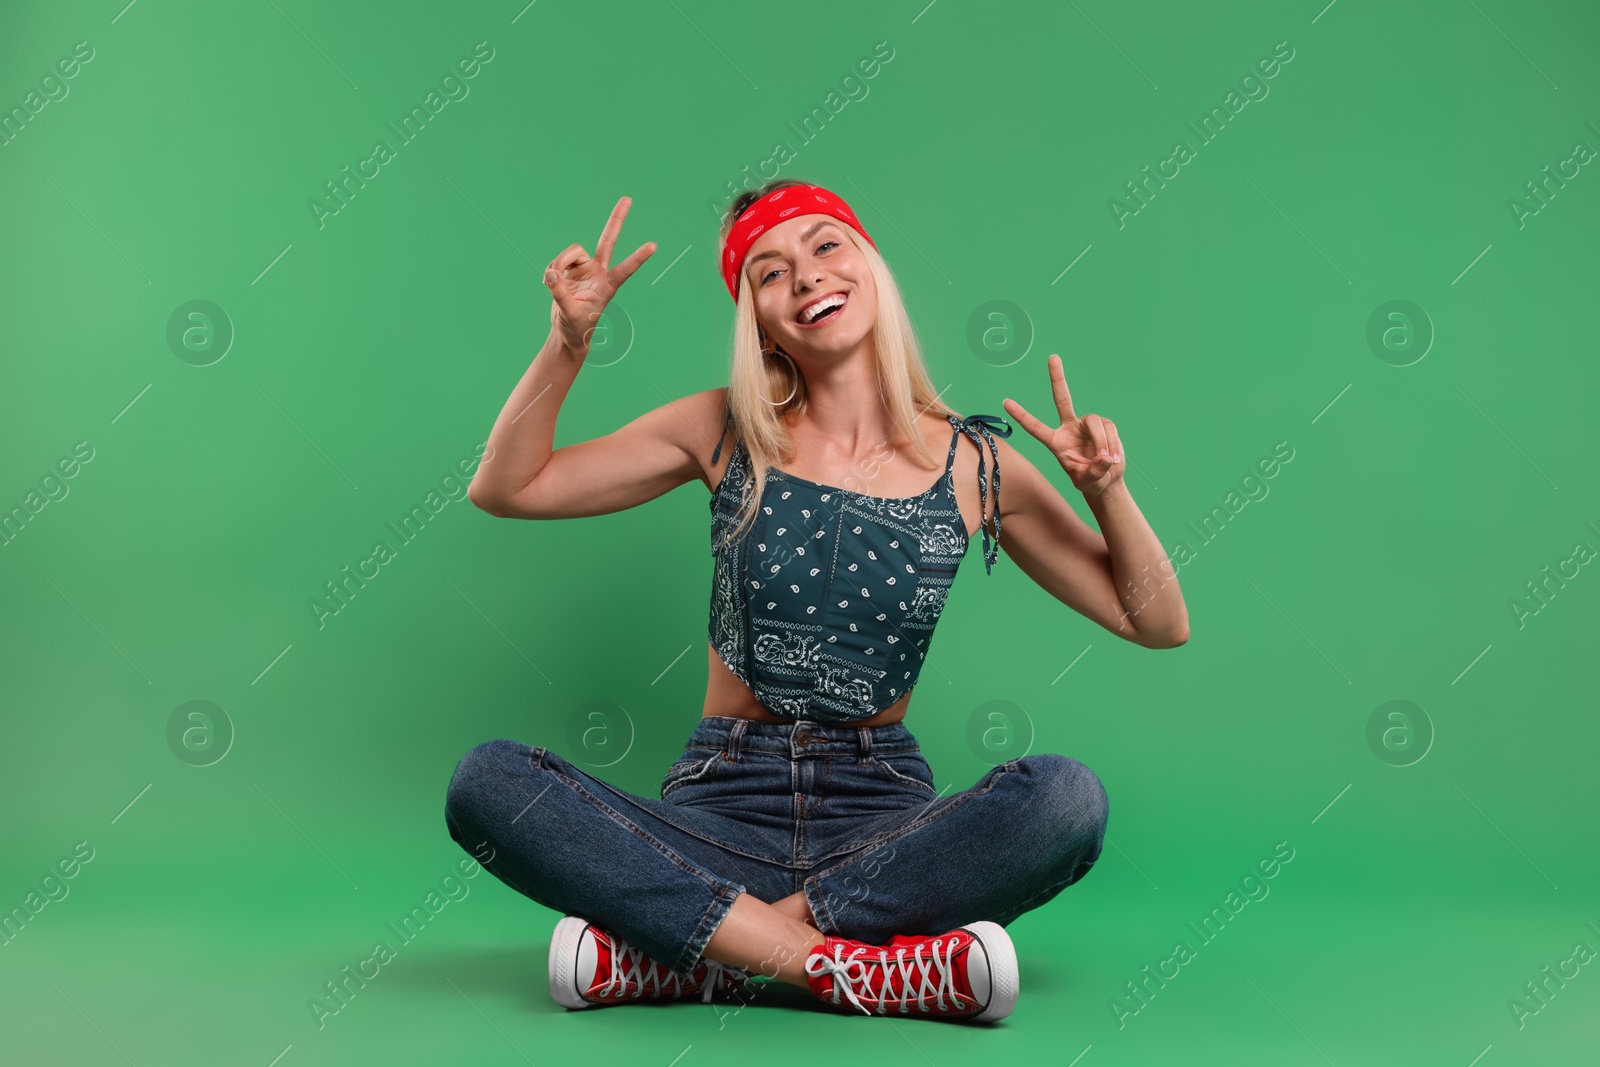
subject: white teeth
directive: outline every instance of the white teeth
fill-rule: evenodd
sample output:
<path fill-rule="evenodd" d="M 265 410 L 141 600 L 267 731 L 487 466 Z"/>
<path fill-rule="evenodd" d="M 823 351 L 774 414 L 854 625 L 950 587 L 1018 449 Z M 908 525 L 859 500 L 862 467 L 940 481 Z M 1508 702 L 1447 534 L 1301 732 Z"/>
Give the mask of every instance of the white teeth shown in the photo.
<path fill-rule="evenodd" d="M 843 294 L 836 294 L 825 298 L 803 311 L 801 317 L 801 321 L 807 323 L 814 321 L 818 316 L 832 308 L 844 304 L 845 298 Z"/>

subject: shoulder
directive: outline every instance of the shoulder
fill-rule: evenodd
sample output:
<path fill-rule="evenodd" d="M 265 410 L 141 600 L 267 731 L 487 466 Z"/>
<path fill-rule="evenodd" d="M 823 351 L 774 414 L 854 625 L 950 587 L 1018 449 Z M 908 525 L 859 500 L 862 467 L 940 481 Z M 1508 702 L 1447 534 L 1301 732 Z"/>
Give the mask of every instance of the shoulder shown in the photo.
<path fill-rule="evenodd" d="M 738 434 L 733 424 L 727 386 L 720 386 L 684 398 L 685 413 L 688 417 L 685 423 L 686 429 L 692 425 L 691 451 L 701 460 L 704 481 L 709 491 L 715 491 L 729 464 Z"/>
<path fill-rule="evenodd" d="M 658 434 L 669 438 L 687 452 L 708 456 L 715 445 L 717 432 L 724 423 L 726 399 L 726 387 L 719 387 L 685 395 L 665 402 L 643 416 L 659 427 Z"/>
<path fill-rule="evenodd" d="M 638 435 L 632 443 L 640 447 L 656 442 L 669 446 L 681 455 L 681 463 L 686 471 L 693 471 L 709 488 L 712 484 L 712 455 L 725 428 L 727 387 L 717 387 L 671 399 L 638 417 L 629 428 Z M 731 445 L 731 433 L 722 449 L 716 467 L 724 467 Z"/>
<path fill-rule="evenodd" d="M 1026 462 L 1005 438 L 991 428 L 980 423 L 963 423 L 974 416 L 954 414 L 944 418 L 947 426 L 957 432 L 958 440 L 966 442 L 964 446 L 958 445 L 958 463 L 963 457 L 969 460 L 975 478 L 980 453 L 986 464 L 985 471 L 994 464 L 996 455 L 1002 464 L 1009 460 Z M 1015 420 L 1005 416 L 985 416 L 989 419 L 1003 418 L 1006 424 L 1013 428 L 1012 437 L 1019 428 Z M 990 448 L 991 440 L 994 447 Z"/>
<path fill-rule="evenodd" d="M 990 430 L 986 435 L 980 424 L 959 425 L 965 420 L 958 413 L 946 423 L 954 430 L 960 426 L 952 469 L 959 503 L 963 512 L 975 517 L 980 513 L 980 498 L 984 525 L 988 525 L 996 511 L 996 472 L 1000 472 L 999 512 L 1003 520 L 1037 494 L 1045 476 L 1005 438 Z M 975 518 L 968 521 L 969 533 L 976 533 L 978 524 Z M 1006 417 L 1006 422 L 1016 428 L 1016 421 Z"/>
<path fill-rule="evenodd" d="M 706 444 L 708 434 L 710 443 L 703 450 L 708 456 L 715 443 L 716 433 L 724 424 L 727 414 L 727 387 L 723 386 L 686 395 L 664 406 L 675 409 L 680 432 L 686 442 Z"/>

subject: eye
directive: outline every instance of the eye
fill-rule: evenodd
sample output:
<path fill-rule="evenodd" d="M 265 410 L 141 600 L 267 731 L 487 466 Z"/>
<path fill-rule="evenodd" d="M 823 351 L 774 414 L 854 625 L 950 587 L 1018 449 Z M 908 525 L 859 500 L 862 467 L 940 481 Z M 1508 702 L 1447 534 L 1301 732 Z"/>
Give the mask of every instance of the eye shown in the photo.
<path fill-rule="evenodd" d="M 757 284 L 760 285 L 765 285 L 774 274 L 778 272 L 778 268 L 773 268 L 761 277 Z M 817 251 L 820 253 L 827 248 L 840 246 L 838 241 L 828 240 L 818 246 Z"/>

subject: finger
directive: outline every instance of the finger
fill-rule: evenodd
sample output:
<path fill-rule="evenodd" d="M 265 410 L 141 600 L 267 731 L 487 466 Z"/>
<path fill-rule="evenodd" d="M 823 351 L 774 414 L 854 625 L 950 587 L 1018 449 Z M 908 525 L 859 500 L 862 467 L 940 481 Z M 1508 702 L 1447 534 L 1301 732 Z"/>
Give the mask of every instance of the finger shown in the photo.
<path fill-rule="evenodd" d="M 1099 415 L 1090 414 L 1083 417 L 1083 424 L 1093 442 L 1094 450 L 1096 455 L 1103 451 L 1109 451 L 1106 434 L 1103 421 Z"/>
<path fill-rule="evenodd" d="M 635 273 L 642 264 L 659 248 L 655 242 L 647 242 L 609 272 L 609 278 L 613 288 L 618 288 Z"/>
<path fill-rule="evenodd" d="M 1017 402 L 1008 398 L 1001 402 L 1006 411 L 1010 415 L 1030 434 L 1047 445 L 1054 431 L 1029 413 Z"/>
<path fill-rule="evenodd" d="M 542 281 L 558 304 L 563 302 L 570 292 L 570 285 L 564 278 L 560 270 L 553 266 L 547 267 L 542 277 Z"/>
<path fill-rule="evenodd" d="M 574 269 L 589 261 L 588 253 L 580 244 L 574 243 L 563 250 L 551 261 L 544 274 L 545 282 L 551 288 L 552 293 L 563 295 L 570 291 L 569 284 L 566 275 L 567 271 Z"/>
<path fill-rule="evenodd" d="M 1111 420 L 1107 419 L 1105 423 L 1114 461 L 1121 462 L 1125 459 L 1119 434 L 1115 425 Z"/>
<path fill-rule="evenodd" d="M 543 281 L 555 302 L 564 308 L 572 295 L 572 284 L 564 275 L 560 269 L 552 266 L 546 270 L 543 276 Z"/>
<path fill-rule="evenodd" d="M 613 210 L 603 230 L 597 249 L 595 257 L 602 265 L 609 268 L 612 251 L 620 233 L 621 226 L 631 204 L 631 197 L 623 196 L 619 200 Z"/>
<path fill-rule="evenodd" d="M 550 266 L 562 272 L 581 265 L 590 259 L 589 254 L 579 242 L 570 245 L 560 253 L 551 261 Z"/>
<path fill-rule="evenodd" d="M 1052 354 L 1049 359 L 1053 396 L 1063 423 L 1074 417 L 1074 411 L 1070 391 L 1065 380 L 1062 362 L 1058 354 Z"/>

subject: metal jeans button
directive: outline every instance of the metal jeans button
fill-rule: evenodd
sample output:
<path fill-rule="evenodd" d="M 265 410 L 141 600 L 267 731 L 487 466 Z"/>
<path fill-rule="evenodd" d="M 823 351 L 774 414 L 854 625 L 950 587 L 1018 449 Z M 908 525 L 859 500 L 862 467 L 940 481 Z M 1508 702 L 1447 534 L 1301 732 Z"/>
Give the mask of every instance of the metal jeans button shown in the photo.
<path fill-rule="evenodd" d="M 808 745 L 811 741 L 811 737 L 808 731 L 803 728 L 796 731 L 794 735 L 794 740 L 796 744 L 803 746 Z"/>

